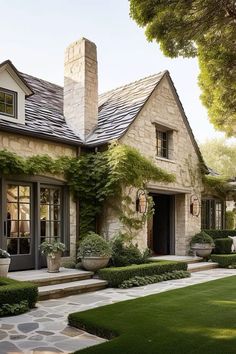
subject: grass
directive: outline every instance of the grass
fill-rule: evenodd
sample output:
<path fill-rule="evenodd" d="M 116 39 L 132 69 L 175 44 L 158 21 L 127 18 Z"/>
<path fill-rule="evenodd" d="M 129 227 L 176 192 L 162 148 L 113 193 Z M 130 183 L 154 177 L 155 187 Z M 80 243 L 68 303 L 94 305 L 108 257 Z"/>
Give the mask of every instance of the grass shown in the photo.
<path fill-rule="evenodd" d="M 69 315 L 69 323 L 79 328 L 85 329 L 89 332 L 112 339 L 102 344 L 79 351 L 80 354 L 188 354 L 236 354 L 236 276 L 226 278 L 159 294 L 123 302 Z"/>

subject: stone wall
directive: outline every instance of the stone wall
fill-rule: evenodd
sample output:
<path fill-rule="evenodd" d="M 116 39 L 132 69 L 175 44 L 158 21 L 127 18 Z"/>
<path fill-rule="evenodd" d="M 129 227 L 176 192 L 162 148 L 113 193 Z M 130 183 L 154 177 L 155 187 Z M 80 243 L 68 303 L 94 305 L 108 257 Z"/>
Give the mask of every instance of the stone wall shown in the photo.
<path fill-rule="evenodd" d="M 120 143 L 129 145 L 136 148 L 145 156 L 153 161 L 156 165 L 173 174 L 176 176 L 176 181 L 169 184 L 151 182 L 147 187 L 152 192 L 162 192 L 175 194 L 175 253 L 178 255 L 185 255 L 188 251 L 189 240 L 191 236 L 200 230 L 202 218 L 190 215 L 190 195 L 196 194 L 200 201 L 202 188 L 200 167 L 199 166 L 199 158 L 197 154 L 178 105 L 170 85 L 168 78 L 165 76 L 162 80 L 124 136 L 120 139 Z M 169 160 L 157 157 L 156 127 L 163 126 L 172 127 L 169 133 L 171 136 L 170 142 L 171 148 Z M 109 237 L 120 228 L 120 224 L 117 218 L 110 212 L 108 212 L 109 216 L 106 227 Z M 139 245 L 144 249 L 147 245 L 147 224 L 138 234 Z"/>
<path fill-rule="evenodd" d="M 27 157 L 39 154 L 40 155 L 46 154 L 53 158 L 57 158 L 62 156 L 75 157 L 77 154 L 77 148 L 72 146 L 67 145 L 35 138 L 23 136 L 16 134 L 12 134 L 4 132 L 0 132 L 0 149 L 5 149 L 9 151 L 13 152 L 23 157 Z M 76 249 L 76 206 L 71 196 L 70 201 L 70 255 L 74 257 Z M 59 180 L 63 180 L 61 176 L 52 176 Z"/>

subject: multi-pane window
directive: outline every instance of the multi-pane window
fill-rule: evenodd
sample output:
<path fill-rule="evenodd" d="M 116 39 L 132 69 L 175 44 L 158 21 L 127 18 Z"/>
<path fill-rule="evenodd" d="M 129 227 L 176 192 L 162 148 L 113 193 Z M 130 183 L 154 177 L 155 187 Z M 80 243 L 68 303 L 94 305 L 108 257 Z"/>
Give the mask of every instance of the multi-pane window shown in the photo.
<path fill-rule="evenodd" d="M 6 225 L 7 247 L 7 251 L 12 255 L 29 254 L 31 249 L 31 235 L 32 237 L 31 228 L 31 187 L 27 185 L 19 185 L 9 184 L 7 187 L 7 216 Z"/>
<path fill-rule="evenodd" d="M 168 132 L 162 131 L 161 131 L 157 129 L 156 131 L 157 147 L 157 156 L 165 158 L 168 158 Z"/>
<path fill-rule="evenodd" d="M 14 118 L 16 118 L 16 93 L 2 89 L 0 89 L 0 114 L 8 116 Z"/>
<path fill-rule="evenodd" d="M 61 187 L 42 187 L 40 190 L 40 242 L 58 240 L 56 241 L 61 241 L 61 228 L 62 198 Z"/>
<path fill-rule="evenodd" d="M 202 229 L 222 229 L 223 227 L 223 220 L 224 216 L 223 205 L 222 201 L 214 199 L 204 199 L 202 200 L 201 213 L 201 225 Z"/>

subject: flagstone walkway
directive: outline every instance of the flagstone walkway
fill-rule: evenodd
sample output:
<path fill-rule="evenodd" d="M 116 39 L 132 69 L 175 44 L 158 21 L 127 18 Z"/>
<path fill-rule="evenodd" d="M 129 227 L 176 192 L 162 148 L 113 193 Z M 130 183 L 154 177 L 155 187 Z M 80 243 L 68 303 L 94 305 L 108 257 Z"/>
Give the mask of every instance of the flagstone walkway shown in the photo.
<path fill-rule="evenodd" d="M 67 317 L 70 312 L 81 311 L 117 302 L 122 301 L 184 287 L 234 275 L 236 275 L 236 270 L 222 269 L 212 269 L 191 274 L 191 278 L 167 281 L 142 287 L 122 290 L 110 288 L 91 293 L 71 296 L 56 300 L 51 300 L 39 302 L 36 308 L 25 314 L 13 317 L 0 318 L 0 354 L 18 353 L 37 354 L 69 353 L 73 351 L 104 342 L 105 340 L 89 334 L 83 331 L 67 326 Z"/>

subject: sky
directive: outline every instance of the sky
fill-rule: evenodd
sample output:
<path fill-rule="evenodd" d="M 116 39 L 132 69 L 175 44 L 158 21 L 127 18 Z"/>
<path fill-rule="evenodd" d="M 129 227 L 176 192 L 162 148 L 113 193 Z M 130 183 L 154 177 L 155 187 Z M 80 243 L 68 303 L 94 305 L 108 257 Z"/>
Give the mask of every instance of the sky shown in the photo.
<path fill-rule="evenodd" d="M 223 134 L 215 131 L 213 127 L 208 121 L 206 109 L 202 106 L 200 99 L 200 90 L 197 83 L 198 73 L 198 66 L 197 59 L 171 59 L 164 56 L 156 42 L 151 43 L 147 42 L 143 28 L 139 28 L 135 22 L 129 18 L 129 5 L 128 0 L 15 0 L 9 1 L 0 0 L 1 21 L 0 62 L 10 59 L 18 70 L 63 86 L 63 72 L 64 50 L 71 43 L 81 37 L 85 37 L 96 43 L 98 52 L 99 92 L 103 92 L 164 70 L 169 70 L 197 141 L 201 143 L 208 139 L 224 136 Z"/>

